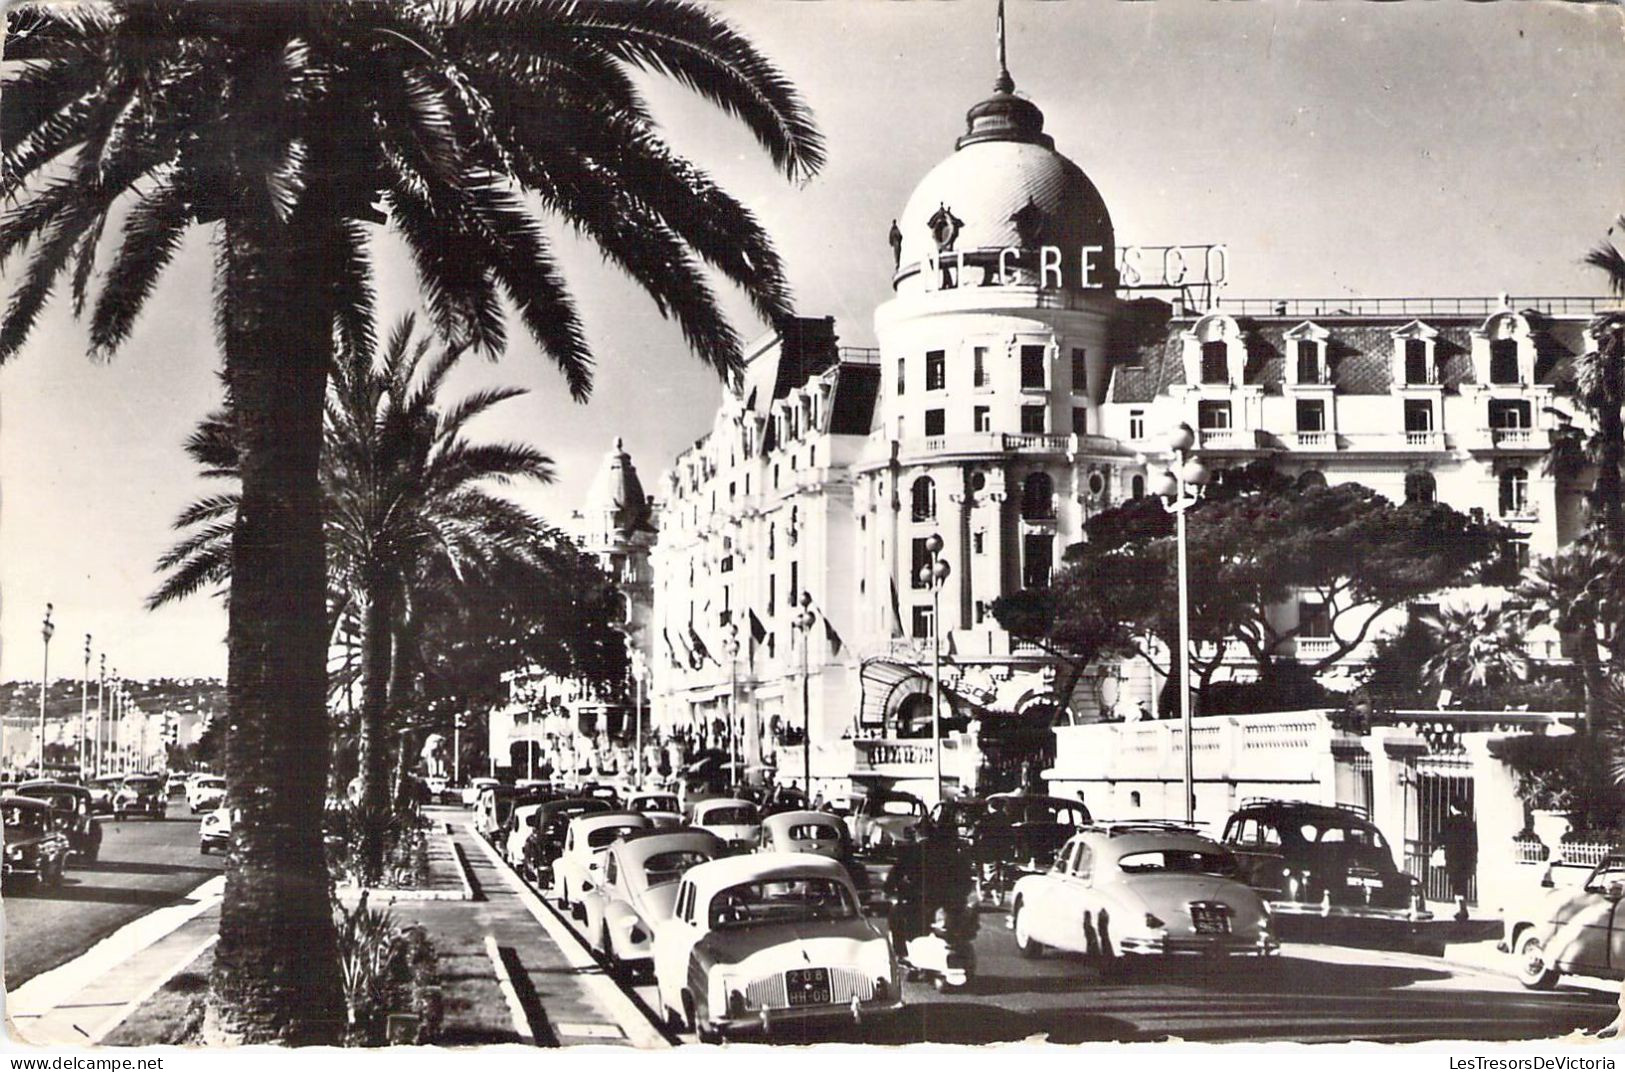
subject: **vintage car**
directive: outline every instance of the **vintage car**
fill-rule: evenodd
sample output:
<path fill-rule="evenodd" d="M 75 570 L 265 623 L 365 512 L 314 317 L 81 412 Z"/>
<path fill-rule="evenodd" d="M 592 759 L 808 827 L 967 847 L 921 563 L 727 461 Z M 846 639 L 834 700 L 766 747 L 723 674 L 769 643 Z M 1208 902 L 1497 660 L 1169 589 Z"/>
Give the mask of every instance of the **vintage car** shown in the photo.
<path fill-rule="evenodd" d="M 473 809 L 473 824 L 475 831 L 491 840 L 496 840 L 505 828 L 512 811 L 515 788 L 495 782 L 480 787 Z"/>
<path fill-rule="evenodd" d="M 1346 806 L 1329 806 L 1282 800 L 1247 800 L 1227 821 L 1221 842 L 1236 858 L 1244 879 L 1269 902 L 1275 915 L 1313 915 L 1412 921 L 1430 919 L 1419 881 L 1399 869 L 1382 834 L 1362 811 Z"/>
<path fill-rule="evenodd" d="M 1129 957 L 1186 954 L 1268 956 L 1279 950 L 1265 902 L 1240 879 L 1234 857 L 1219 844 L 1177 824 L 1136 822 L 1089 826 L 1064 844 L 1051 870 L 1020 879 L 1013 890 L 1010 921 L 1019 953 L 1031 959 L 1047 948 L 1086 954 L 1108 973 L 1127 966 Z"/>
<path fill-rule="evenodd" d="M 1016 882 L 1025 875 L 1046 870 L 1063 844 L 1093 820 L 1088 810 L 1080 801 L 1031 793 L 1000 793 L 981 798 L 966 798 L 944 801 L 934 811 L 934 821 L 953 831 L 964 842 L 973 860 L 978 899 L 1002 905 Z"/>
<path fill-rule="evenodd" d="M 1625 897 L 1625 856 L 1613 855 L 1604 858 L 1589 874 L 1582 886 L 1555 888 L 1526 904 L 1510 906 L 1504 916 L 1502 951 L 1513 954 L 1520 982 L 1529 989 L 1551 989 L 1565 973 L 1617 979 L 1625 978 L 1625 913 L 1619 908 Z"/>
<path fill-rule="evenodd" d="M 918 825 L 927 815 L 926 806 L 919 798 L 911 794 L 895 791 L 877 791 L 853 801 L 852 811 L 845 819 L 854 846 L 859 852 L 880 856 L 888 855 L 905 841 L 904 833 Z"/>
<path fill-rule="evenodd" d="M 9 886 L 21 879 L 32 878 L 42 887 L 56 886 L 62 882 L 70 849 L 68 839 L 59 827 L 60 815 L 48 802 L 20 796 L 0 798 L 0 826 L 4 826 L 0 839 L 3 844 L 3 862 L 0 866 L 0 881 Z"/>
<path fill-rule="evenodd" d="M 199 835 L 199 850 L 201 855 L 208 855 L 215 851 L 225 852 L 229 847 L 233 821 L 231 809 L 222 806 L 205 814 L 200 824 Z"/>
<path fill-rule="evenodd" d="M 461 803 L 466 807 L 472 808 L 476 805 L 480 792 L 488 786 L 496 786 L 501 783 L 496 779 L 484 777 L 477 777 L 471 779 L 461 790 Z"/>
<path fill-rule="evenodd" d="M 520 869 L 538 882 L 551 881 L 553 876 L 552 865 L 562 851 L 570 823 L 579 816 L 610 811 L 610 804 L 601 800 L 572 797 L 545 802 L 531 820 L 532 830 L 524 841 Z"/>
<path fill-rule="evenodd" d="M 851 856 L 849 835 L 840 818 L 826 813 L 802 810 L 781 812 L 763 817 L 757 849 L 762 852 L 795 852 L 808 853 L 846 862 Z"/>
<path fill-rule="evenodd" d="M 92 806 L 94 814 L 112 814 L 114 810 L 114 798 L 123 779 L 122 775 L 113 774 L 100 776 L 91 780 L 88 786 L 92 794 Z"/>
<path fill-rule="evenodd" d="M 756 848 L 760 833 L 761 813 L 755 804 L 742 798 L 718 797 L 700 801 L 692 805 L 689 816 L 689 825 L 711 832 L 727 844 L 731 852 L 748 852 Z"/>
<path fill-rule="evenodd" d="M 675 817 L 678 823 L 682 823 L 682 807 L 675 794 L 666 792 L 637 792 L 626 795 L 625 810 L 639 812 L 650 816 L 667 815 Z"/>
<path fill-rule="evenodd" d="M 138 814 L 159 820 L 166 818 L 168 800 L 162 779 L 152 775 L 142 774 L 131 774 L 123 778 L 114 796 L 113 807 L 115 817 L 122 818 L 129 815 Z"/>
<path fill-rule="evenodd" d="M 648 969 L 652 964 L 653 934 L 671 915 L 680 878 L 692 867 L 724 856 L 727 847 L 712 834 L 699 830 L 657 830 L 633 831 L 603 850 L 597 876 L 584 886 L 580 899 L 585 933 L 592 948 L 624 972 L 632 973 Z"/>
<path fill-rule="evenodd" d="M 217 776 L 206 775 L 188 782 L 186 788 L 186 802 L 192 814 L 216 810 L 224 800 L 226 787 L 225 779 Z"/>
<path fill-rule="evenodd" d="M 725 858 L 694 866 L 680 880 L 672 917 L 656 928 L 653 957 L 660 1011 L 673 1025 L 695 1031 L 703 1042 L 746 1031 L 794 1032 L 811 1020 L 860 1019 L 901 1008 L 898 968 L 887 937 L 860 912 L 856 890 L 841 863 L 806 853 L 759 853 Z"/>
<path fill-rule="evenodd" d="M 583 890 L 596 879 L 602 864 L 601 853 L 618 839 L 636 831 L 652 829 L 651 821 L 640 813 L 625 811 L 600 811 L 581 815 L 569 822 L 560 852 L 552 864 L 552 889 L 562 905 L 579 918 L 578 903 Z"/>
<path fill-rule="evenodd" d="M 514 806 L 508 825 L 499 847 L 504 858 L 523 874 L 527 873 L 524 863 L 524 849 L 525 843 L 537 828 L 538 815 L 544 804 L 539 802 Z"/>
<path fill-rule="evenodd" d="M 16 795 L 42 800 L 57 810 L 56 825 L 68 839 L 71 856 L 85 862 L 94 862 L 98 857 L 103 838 L 101 826 L 93 816 L 91 790 L 80 786 L 56 782 L 24 782 L 16 788 Z"/>

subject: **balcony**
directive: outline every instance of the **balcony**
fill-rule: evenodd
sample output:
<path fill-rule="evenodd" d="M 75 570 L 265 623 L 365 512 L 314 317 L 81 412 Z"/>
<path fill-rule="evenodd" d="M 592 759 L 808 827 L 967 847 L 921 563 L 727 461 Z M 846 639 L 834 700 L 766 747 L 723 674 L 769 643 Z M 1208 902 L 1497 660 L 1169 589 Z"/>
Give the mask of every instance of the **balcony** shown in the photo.
<path fill-rule="evenodd" d="M 1420 431 L 1406 430 L 1403 434 L 1405 447 L 1409 449 L 1430 450 L 1445 450 L 1445 443 L 1443 433 L 1435 431 Z"/>
<path fill-rule="evenodd" d="M 1239 450 L 1248 451 L 1264 449 L 1264 433 L 1255 429 L 1229 428 L 1204 428 L 1199 431 L 1200 447 L 1205 450 Z"/>
<path fill-rule="evenodd" d="M 1337 450 L 1337 442 L 1335 432 L 1323 431 L 1298 431 L 1290 434 L 1289 444 L 1295 449 L 1310 450 Z"/>
<path fill-rule="evenodd" d="M 1299 659 L 1320 659 L 1330 655 L 1336 650 L 1337 644 L 1332 637 L 1316 637 L 1298 636 L 1295 641 L 1295 650 Z"/>
<path fill-rule="evenodd" d="M 1504 521 L 1525 522 L 1530 522 L 1538 520 L 1540 516 L 1538 504 L 1533 502 L 1503 504 L 1499 512 L 1499 519 Z"/>

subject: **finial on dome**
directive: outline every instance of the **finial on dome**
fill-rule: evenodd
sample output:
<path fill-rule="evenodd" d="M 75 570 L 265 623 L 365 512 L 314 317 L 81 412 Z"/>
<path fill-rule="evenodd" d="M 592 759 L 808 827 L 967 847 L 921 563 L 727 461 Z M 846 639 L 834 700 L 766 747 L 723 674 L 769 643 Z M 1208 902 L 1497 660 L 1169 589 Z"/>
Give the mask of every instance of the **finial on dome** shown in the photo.
<path fill-rule="evenodd" d="M 1008 70 L 1006 51 L 1006 35 L 1004 11 L 1004 0 L 998 0 L 996 23 L 997 55 L 999 73 L 995 83 L 995 92 L 1010 93 L 1014 91 L 1014 81 Z"/>
<path fill-rule="evenodd" d="M 620 436 L 616 436 L 614 440 L 614 450 L 618 452 L 624 452 L 624 447 L 623 438 Z"/>

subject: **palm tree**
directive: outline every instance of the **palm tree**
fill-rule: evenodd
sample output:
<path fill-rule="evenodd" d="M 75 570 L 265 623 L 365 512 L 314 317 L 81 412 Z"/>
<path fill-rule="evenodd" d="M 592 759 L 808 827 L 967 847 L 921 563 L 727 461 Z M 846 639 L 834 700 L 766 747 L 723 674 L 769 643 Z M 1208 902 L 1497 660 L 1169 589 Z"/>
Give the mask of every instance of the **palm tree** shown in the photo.
<path fill-rule="evenodd" d="M 1435 614 L 1422 617 L 1421 622 L 1433 636 L 1437 648 L 1422 666 L 1422 676 L 1432 684 L 1459 690 L 1465 688 L 1480 690 L 1492 689 L 1529 679 L 1530 664 L 1517 618 L 1497 608 L 1446 607 Z"/>
<path fill-rule="evenodd" d="M 470 421 L 501 403 L 528 393 L 516 387 L 485 390 L 447 405 L 439 394 L 466 350 L 452 347 L 429 362 L 430 339 L 413 340 L 416 319 L 408 315 L 392 333 L 382 355 L 347 354 L 337 363 L 328 397 L 322 476 L 332 616 L 359 618 L 362 704 L 358 724 L 362 805 L 372 815 L 388 807 L 389 718 L 402 702 L 412 640 L 412 610 L 419 588 L 454 589 L 477 580 L 546 569 L 551 549 L 544 526 L 524 510 L 486 490 L 487 485 L 521 479 L 544 483 L 552 480 L 552 461 L 530 447 L 513 444 L 471 444 L 462 435 Z M 190 594 L 206 583 L 221 583 L 230 576 L 229 531 L 240 497 L 231 491 L 199 500 L 181 514 L 176 527 L 192 530 L 159 561 L 169 576 L 148 603 L 155 607 Z M 206 420 L 187 445 L 209 477 L 237 476 L 227 422 L 217 415 Z M 380 860 L 363 861 L 365 873 L 376 874 Z"/>
<path fill-rule="evenodd" d="M 1625 586 L 1625 561 L 1594 538 L 1580 538 L 1552 555 L 1538 558 L 1525 573 L 1516 590 L 1516 595 L 1532 604 L 1525 616 L 1529 626 L 1548 625 L 1564 636 L 1574 638 L 1574 658 L 1579 669 L 1585 697 L 1585 725 L 1588 733 L 1595 733 L 1606 722 L 1619 721 L 1619 684 L 1610 680 L 1607 663 L 1598 645 L 1615 650 L 1619 647 L 1622 608 L 1619 593 Z"/>
<path fill-rule="evenodd" d="M 1591 495 L 1594 526 L 1600 531 L 1608 548 L 1625 552 L 1625 425 L 1625 312 L 1615 311 L 1596 316 L 1589 328 L 1597 347 L 1577 358 L 1574 370 L 1575 399 L 1588 411 L 1596 425 L 1590 438 L 1590 455 L 1598 471 Z M 1612 294 L 1625 300 L 1625 255 L 1610 238 L 1589 251 L 1585 261 L 1605 273 Z M 1608 234 L 1612 236 L 1616 227 L 1625 231 L 1625 215 L 1620 216 Z"/>
<path fill-rule="evenodd" d="M 791 84 L 715 14 L 682 0 L 326 0 L 109 0 L 108 4 L 28 5 L 10 10 L 0 124 L 0 199 L 14 206 L 0 222 L 0 260 L 27 250 L 0 331 L 0 363 L 17 355 L 61 276 L 69 274 L 76 311 L 88 303 L 99 240 L 109 217 L 124 225 L 90 312 L 90 347 L 103 356 L 118 350 L 192 224 L 213 225 L 216 321 L 241 462 L 241 504 L 232 527 L 226 761 L 229 801 L 242 817 L 229 863 L 206 1029 L 218 1040 L 320 1042 L 336 1039 L 343 1017 L 320 828 L 328 731 L 325 708 L 326 572 L 319 475 L 324 398 L 336 337 L 352 350 L 370 349 L 374 302 L 370 242 L 375 225 L 390 224 L 410 248 L 435 325 L 446 338 L 495 355 L 505 343 L 504 297 L 564 376 L 574 398 L 588 397 L 592 355 L 530 198 L 587 234 L 678 323 L 699 359 L 724 373 L 738 366 L 739 344 L 704 279 L 702 260 L 739 285 L 766 318 L 789 313 L 787 286 L 770 242 L 750 213 L 664 144 L 630 76 L 635 69 L 672 77 L 745 124 L 787 177 L 807 177 L 822 164 L 821 140 Z"/>

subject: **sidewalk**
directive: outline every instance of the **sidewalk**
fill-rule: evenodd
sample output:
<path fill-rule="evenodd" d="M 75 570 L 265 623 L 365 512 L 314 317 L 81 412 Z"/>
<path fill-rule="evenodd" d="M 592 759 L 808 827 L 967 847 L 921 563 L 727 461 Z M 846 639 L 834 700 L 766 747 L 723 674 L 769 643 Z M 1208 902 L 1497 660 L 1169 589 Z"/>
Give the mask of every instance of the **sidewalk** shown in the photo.
<path fill-rule="evenodd" d="M 492 1044 L 666 1046 L 666 1039 L 540 902 L 471 830 L 466 813 L 456 810 L 436 813 L 438 850 L 431 860 L 430 900 L 409 894 L 393 901 L 387 891 L 370 894 L 369 905 L 388 909 L 398 924 L 419 923 L 427 930 L 438 956 L 445 1018 L 439 1046 Z M 75 960 L 31 981 L 7 996 L 6 1012 L 13 1039 L 40 1046 L 87 1046 L 102 1041 L 214 945 L 223 878 L 197 890 L 187 904 L 144 916 Z M 467 870 L 450 845 L 456 843 Z"/>

